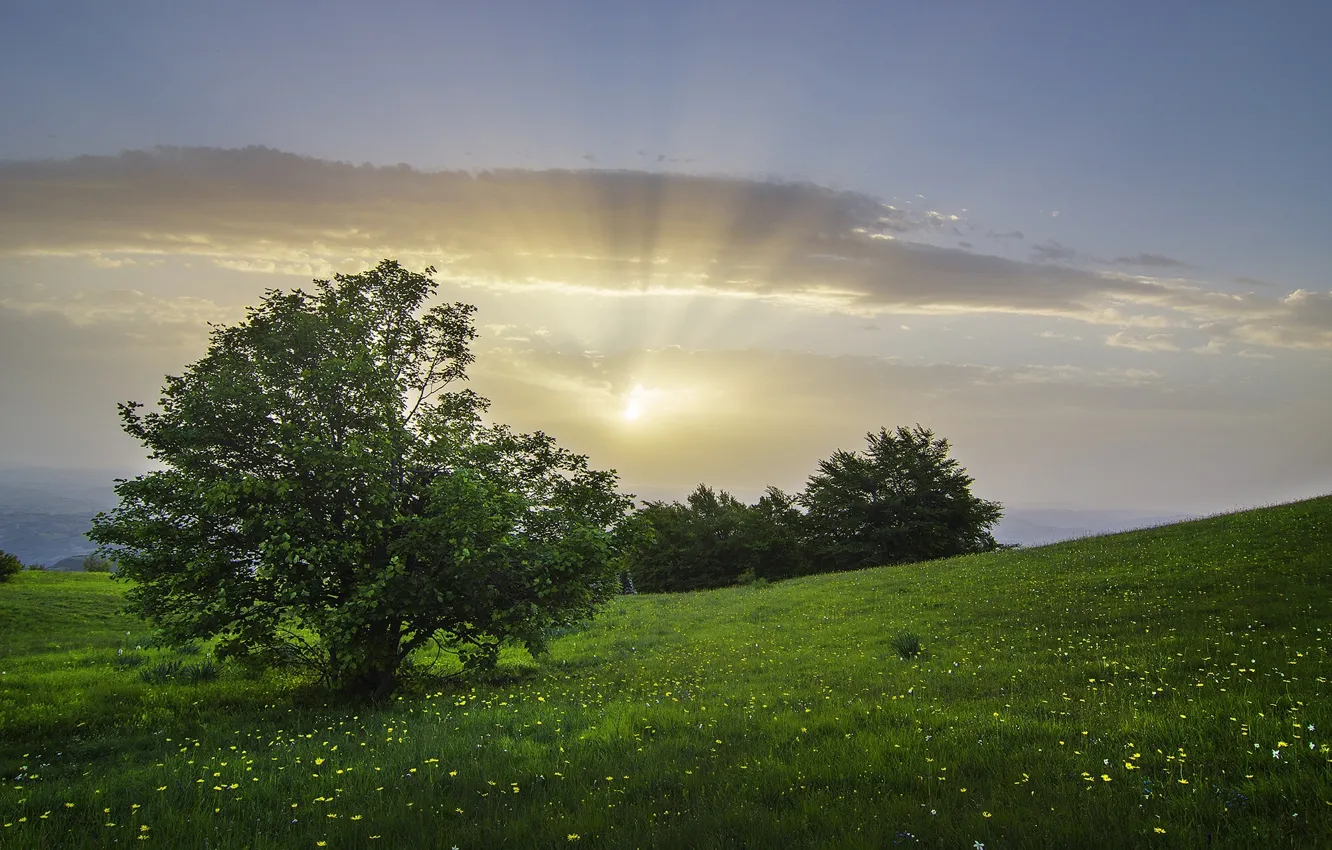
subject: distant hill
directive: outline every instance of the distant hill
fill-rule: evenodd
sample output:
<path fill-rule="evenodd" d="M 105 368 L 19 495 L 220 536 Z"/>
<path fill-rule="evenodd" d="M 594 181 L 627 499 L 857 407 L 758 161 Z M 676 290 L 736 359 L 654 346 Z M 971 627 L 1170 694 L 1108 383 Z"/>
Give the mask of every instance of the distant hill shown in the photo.
<path fill-rule="evenodd" d="M 50 565 L 72 556 L 82 557 L 96 548 L 85 536 L 91 527 L 92 512 L 77 514 L 56 514 L 0 511 L 0 548 L 16 555 L 25 563 Z"/>
<path fill-rule="evenodd" d="M 994 533 L 997 540 L 1001 543 L 1029 546 L 1042 545 L 1060 541 L 1162 525 L 1192 519 L 1192 515 L 1180 513 L 1171 514 L 1139 511 L 1050 508 L 1015 508 L 1006 511 Z"/>
<path fill-rule="evenodd" d="M 46 569 L 54 571 L 69 572 L 76 572 L 84 570 L 84 561 L 87 555 L 74 555 L 57 561 L 53 564 L 47 565 Z"/>
<path fill-rule="evenodd" d="M 73 470 L 26 468 L 0 470 L 0 549 L 16 554 L 23 562 L 52 566 L 65 559 L 84 556 L 96 548 L 85 536 L 96 513 L 113 507 L 117 502 L 113 489 L 115 477 L 131 477 L 135 473 L 122 470 Z"/>

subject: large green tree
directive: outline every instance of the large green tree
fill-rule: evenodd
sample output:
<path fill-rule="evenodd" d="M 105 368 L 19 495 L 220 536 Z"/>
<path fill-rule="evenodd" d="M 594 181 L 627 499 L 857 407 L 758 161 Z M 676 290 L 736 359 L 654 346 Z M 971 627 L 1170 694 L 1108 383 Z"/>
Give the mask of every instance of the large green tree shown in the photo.
<path fill-rule="evenodd" d="M 799 500 L 807 510 L 805 521 L 811 556 L 824 569 L 848 569 L 927 560 L 996 549 L 998 545 L 988 530 L 1001 518 L 1002 505 L 973 496 L 969 490 L 973 480 L 954 458 L 949 457 L 949 442 L 918 424 L 915 428 L 882 429 L 868 434 L 865 452 L 839 451 L 820 463 Z"/>
<path fill-rule="evenodd" d="M 239 325 L 214 327 L 206 355 L 178 376 L 167 376 L 158 411 L 144 413 L 136 401 L 119 405 L 124 429 L 144 444 L 161 469 L 117 484 L 120 506 L 96 518 L 91 536 L 118 565 L 117 578 L 130 581 L 129 602 L 173 641 L 218 637 L 220 654 L 301 661 L 314 666 L 331 686 L 379 695 L 392 691 L 405 659 L 430 641 L 459 655 L 467 666 L 494 664 L 501 642 L 512 639 L 539 651 L 549 630 L 587 616 L 618 588 L 611 532 L 631 503 L 617 492 L 614 471 L 596 471 L 541 432 L 525 436 L 482 420 L 488 401 L 460 386 L 472 359 L 473 306 L 457 303 L 426 307 L 436 288 L 432 268 L 416 274 L 387 259 L 368 272 L 314 281 L 314 292 L 271 290 Z"/>

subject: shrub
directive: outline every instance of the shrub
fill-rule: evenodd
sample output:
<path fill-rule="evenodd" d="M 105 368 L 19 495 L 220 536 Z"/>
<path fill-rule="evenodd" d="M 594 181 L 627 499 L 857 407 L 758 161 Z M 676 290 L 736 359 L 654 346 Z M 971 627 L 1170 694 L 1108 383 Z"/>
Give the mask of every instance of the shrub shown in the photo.
<path fill-rule="evenodd" d="M 768 584 L 768 580 L 755 572 L 754 567 L 749 567 L 737 577 L 736 584 L 740 586 L 751 587 L 762 587 Z"/>
<path fill-rule="evenodd" d="M 0 582 L 6 581 L 19 572 L 24 568 L 18 557 L 10 553 L 0 550 Z"/>
<path fill-rule="evenodd" d="M 114 563 L 109 559 L 103 558 L 95 554 L 89 554 L 82 562 L 83 569 L 87 572 L 106 573 L 112 572 L 114 568 Z"/>

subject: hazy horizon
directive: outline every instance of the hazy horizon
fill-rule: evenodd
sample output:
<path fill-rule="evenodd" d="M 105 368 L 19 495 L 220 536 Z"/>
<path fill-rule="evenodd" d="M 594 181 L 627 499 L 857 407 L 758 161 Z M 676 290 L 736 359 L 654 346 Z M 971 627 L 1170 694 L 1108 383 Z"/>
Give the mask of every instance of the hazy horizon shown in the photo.
<path fill-rule="evenodd" d="M 92 513 L 112 508 L 117 502 L 112 489 L 113 479 L 139 474 L 134 469 L 77 469 L 10 467 L 0 469 L 0 550 L 11 552 L 25 562 L 50 565 L 67 558 L 92 552 L 94 545 L 84 537 Z M 1056 506 L 1006 505 L 1003 517 L 993 530 L 999 543 L 1032 546 L 1096 534 L 1111 533 L 1199 517 L 1190 513 L 1168 513 L 1128 509 L 1089 509 L 1065 504 Z M 648 500 L 684 501 L 686 491 L 661 490 L 635 494 L 640 502 Z M 763 493 L 756 490 L 751 492 L 737 491 L 731 494 L 751 504 Z"/>

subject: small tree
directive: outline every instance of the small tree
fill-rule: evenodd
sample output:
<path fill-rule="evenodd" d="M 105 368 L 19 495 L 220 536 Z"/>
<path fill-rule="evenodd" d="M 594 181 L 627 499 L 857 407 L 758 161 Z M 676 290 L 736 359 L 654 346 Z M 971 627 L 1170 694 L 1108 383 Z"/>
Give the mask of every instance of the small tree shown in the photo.
<path fill-rule="evenodd" d="M 418 275 L 387 259 L 366 273 L 315 281 L 315 293 L 270 291 L 239 325 L 213 328 L 207 353 L 180 376 L 167 376 L 158 412 L 141 414 L 138 402 L 119 405 L 124 430 L 142 442 L 164 469 L 117 483 L 120 506 L 95 518 L 91 536 L 117 564 L 116 578 L 132 581 L 128 602 L 175 642 L 219 637 L 219 653 L 268 660 L 298 658 L 315 667 L 330 685 L 378 696 L 393 690 L 399 668 L 413 651 L 432 641 L 458 654 L 466 667 L 494 665 L 501 642 L 515 640 L 538 652 L 551 629 L 586 617 L 617 589 L 610 531 L 631 504 L 615 491 L 615 473 L 588 469 L 586 457 L 569 453 L 544 434 L 522 435 L 481 422 L 488 401 L 458 386 L 471 362 L 472 306 L 458 303 L 424 307 L 436 288 L 430 267 Z"/>
<path fill-rule="evenodd" d="M 87 572 L 106 573 L 110 573 L 114 571 L 115 565 L 111 559 L 95 554 L 90 554 L 83 559 L 82 564 L 83 570 Z"/>
<path fill-rule="evenodd" d="M 0 550 L 0 582 L 7 581 L 24 569 L 22 562 L 17 556 L 5 551 Z"/>
<path fill-rule="evenodd" d="M 807 509 L 806 520 L 813 556 L 833 569 L 855 569 L 867 566 L 913 562 L 997 549 L 997 545 L 989 530 L 1002 515 L 1002 505 L 974 497 L 969 491 L 973 480 L 948 454 L 949 442 L 918 425 L 913 429 L 898 427 L 894 433 L 884 429 L 867 435 L 868 449 L 862 453 L 840 450 L 822 462 L 799 499 Z"/>

